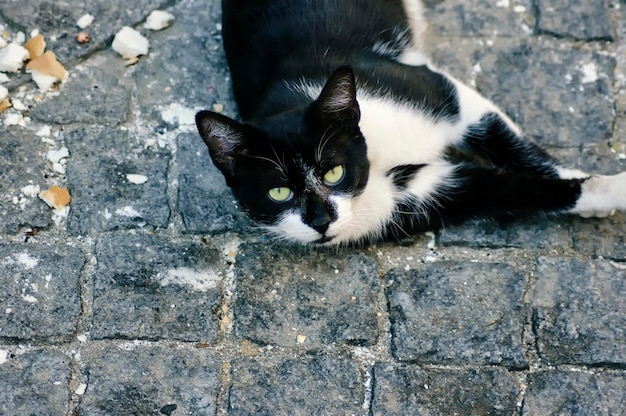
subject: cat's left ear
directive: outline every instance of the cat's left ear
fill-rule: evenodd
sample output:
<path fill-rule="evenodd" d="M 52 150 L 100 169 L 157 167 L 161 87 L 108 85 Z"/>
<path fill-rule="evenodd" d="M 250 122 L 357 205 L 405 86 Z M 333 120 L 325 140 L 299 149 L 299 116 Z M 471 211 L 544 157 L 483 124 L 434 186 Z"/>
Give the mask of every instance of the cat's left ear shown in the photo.
<path fill-rule="evenodd" d="M 215 165 L 227 176 L 233 176 L 235 172 L 236 149 L 241 147 L 244 134 L 244 125 L 221 114 L 208 111 L 200 111 L 196 116 L 196 124 L 199 132 L 203 140 L 207 146 L 211 157 Z"/>
<path fill-rule="evenodd" d="M 336 70 L 326 83 L 317 101 L 322 118 L 332 122 L 338 120 L 344 122 L 353 122 L 358 123 L 361 115 L 359 105 L 356 98 L 356 85 L 354 73 L 349 66 L 342 66 Z"/>

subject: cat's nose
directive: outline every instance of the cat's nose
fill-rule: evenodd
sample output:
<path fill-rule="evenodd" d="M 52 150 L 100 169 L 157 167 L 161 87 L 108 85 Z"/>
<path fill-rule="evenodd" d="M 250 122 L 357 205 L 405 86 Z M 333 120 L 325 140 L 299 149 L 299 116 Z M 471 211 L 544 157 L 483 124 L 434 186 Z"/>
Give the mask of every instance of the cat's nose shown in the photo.
<path fill-rule="evenodd" d="M 307 214 L 304 219 L 304 222 L 322 235 L 324 235 L 328 229 L 331 222 L 335 219 L 332 212 L 329 209 L 322 201 L 316 201 L 313 199 L 309 201 L 307 212 Z"/>
<path fill-rule="evenodd" d="M 324 217 L 317 218 L 309 223 L 309 226 L 314 229 L 322 235 L 324 235 L 328 229 L 332 219 L 327 213 Z"/>

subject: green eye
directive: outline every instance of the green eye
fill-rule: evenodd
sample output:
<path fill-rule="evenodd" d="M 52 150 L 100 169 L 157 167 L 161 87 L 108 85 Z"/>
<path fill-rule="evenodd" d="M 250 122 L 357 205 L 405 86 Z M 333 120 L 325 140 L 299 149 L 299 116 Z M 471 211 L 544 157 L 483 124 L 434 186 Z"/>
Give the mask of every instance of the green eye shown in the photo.
<path fill-rule="evenodd" d="M 278 188 L 273 188 L 268 191 L 268 195 L 271 200 L 279 203 L 286 202 L 292 199 L 293 194 L 292 190 L 286 187 L 276 187 Z"/>
<path fill-rule="evenodd" d="M 344 178 L 345 174 L 344 168 L 342 165 L 338 165 L 327 172 L 324 176 L 324 183 L 329 186 L 336 185 L 341 182 Z"/>

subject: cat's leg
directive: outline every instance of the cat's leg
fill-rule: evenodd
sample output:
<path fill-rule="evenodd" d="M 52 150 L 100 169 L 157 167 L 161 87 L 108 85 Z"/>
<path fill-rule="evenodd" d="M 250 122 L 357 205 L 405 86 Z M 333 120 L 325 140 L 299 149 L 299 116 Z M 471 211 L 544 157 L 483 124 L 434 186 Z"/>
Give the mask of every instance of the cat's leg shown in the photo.
<path fill-rule="evenodd" d="M 468 165 L 460 165 L 448 182 L 448 186 L 441 190 L 438 197 L 442 223 L 455 223 L 469 219 L 482 217 L 505 218 L 530 217 L 545 214 L 575 214 L 587 217 L 594 216 L 605 216 L 615 210 L 626 212 L 626 172 L 612 176 L 564 177 L 577 172 L 560 169 L 564 178 L 507 171 L 497 168 L 487 168 Z"/>

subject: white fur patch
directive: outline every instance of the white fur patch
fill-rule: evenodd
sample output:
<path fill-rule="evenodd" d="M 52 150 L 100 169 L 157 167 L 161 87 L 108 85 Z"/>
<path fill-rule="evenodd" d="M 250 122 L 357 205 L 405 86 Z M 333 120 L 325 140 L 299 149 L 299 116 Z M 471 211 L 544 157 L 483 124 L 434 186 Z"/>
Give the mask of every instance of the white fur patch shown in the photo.
<path fill-rule="evenodd" d="M 323 237 L 322 235 L 310 227 L 303 223 L 302 219 L 300 214 L 294 211 L 289 211 L 282 216 L 275 226 L 268 227 L 268 230 L 282 239 L 290 241 L 296 241 L 304 243 L 312 243 Z"/>

